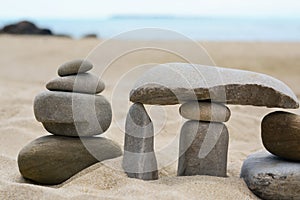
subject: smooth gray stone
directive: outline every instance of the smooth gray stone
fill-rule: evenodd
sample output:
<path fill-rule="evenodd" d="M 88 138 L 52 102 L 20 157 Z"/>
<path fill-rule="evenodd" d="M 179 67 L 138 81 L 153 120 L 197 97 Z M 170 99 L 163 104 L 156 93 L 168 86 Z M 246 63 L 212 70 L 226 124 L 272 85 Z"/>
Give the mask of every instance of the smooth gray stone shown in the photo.
<path fill-rule="evenodd" d="M 104 130 L 99 130 L 99 127 L 97 126 L 91 126 L 90 123 L 86 122 L 63 123 L 58 123 L 44 122 L 42 123 L 45 129 L 50 133 L 56 135 L 64 136 L 77 137 L 83 137 L 97 135 L 102 133 L 103 131 Z"/>
<path fill-rule="evenodd" d="M 112 141 L 108 139 L 100 137 L 77 138 L 58 136 L 44 136 L 33 141 L 21 150 L 18 156 L 18 162 L 19 170 L 23 177 L 25 178 L 41 184 L 58 184 L 63 182 L 82 170 L 96 163 L 101 161 L 118 157 L 122 155 L 122 151 L 118 145 Z"/>
<path fill-rule="evenodd" d="M 227 162 L 228 144 L 229 138 L 228 131 L 225 125 L 221 123 L 211 123 L 195 121 L 186 121 L 181 130 L 180 139 L 179 156 L 177 176 L 207 175 L 211 176 L 226 177 L 227 166 Z M 215 145 L 205 158 L 201 158 L 199 156 L 200 148 L 202 148 L 204 139 L 208 134 L 212 134 L 216 137 L 217 141 Z"/>
<path fill-rule="evenodd" d="M 112 114 L 111 107 L 109 103 L 106 98 L 100 95 L 93 95 L 76 93 L 47 91 L 41 93 L 37 95 L 34 101 L 34 113 L 37 121 L 44 123 L 66 123 L 68 124 L 76 122 L 81 123 L 88 123 L 88 127 L 87 130 L 89 136 L 91 133 L 95 134 L 99 134 L 105 132 L 109 128 L 112 118 Z M 83 132 L 79 135 L 86 135 L 86 132 Z M 69 135 L 74 133 L 64 134 Z M 80 126 L 78 130 L 81 130 Z M 92 132 L 88 131 L 93 130 Z"/>
<path fill-rule="evenodd" d="M 246 183 L 251 191 L 259 197 L 263 199 L 270 200 L 275 200 L 279 199 L 286 200 L 295 199 L 300 199 L 300 162 L 291 162 L 284 160 L 265 151 L 261 151 L 263 152 L 258 152 L 251 155 L 244 161 L 241 172 L 241 178 L 243 178 Z"/>
<path fill-rule="evenodd" d="M 145 104 L 151 104 L 170 105 L 187 102 L 185 101 L 210 100 L 216 102 L 231 104 L 273 107 L 290 108 L 298 108 L 299 104 L 296 96 L 290 88 L 280 81 L 272 77 L 262 74 L 247 71 L 192 64 L 182 63 L 170 63 L 159 65 L 145 72 L 136 83 L 130 94 L 130 100 L 133 102 L 139 102 Z"/>
<path fill-rule="evenodd" d="M 105 85 L 103 81 L 98 79 L 98 77 L 92 74 L 88 73 L 82 73 L 84 74 L 73 75 L 62 77 L 58 77 L 53 79 L 46 84 L 46 88 L 51 91 L 59 91 L 76 92 L 81 93 L 96 94 L 100 93 L 105 89 Z"/>
<path fill-rule="evenodd" d="M 136 103 L 131 106 L 127 115 L 125 129 L 125 135 L 124 154 L 123 161 L 122 165 L 125 172 L 127 173 L 128 177 L 140 179 L 145 180 L 154 180 L 158 179 L 157 163 L 156 158 L 154 151 L 154 133 L 153 124 L 145 109 L 143 105 L 139 103 Z"/>
<path fill-rule="evenodd" d="M 58 75 L 61 76 L 75 75 L 80 73 L 84 73 L 92 69 L 93 68 L 93 64 L 86 60 L 79 59 L 77 60 L 73 60 L 65 63 L 61 65 L 58 69 Z"/>
<path fill-rule="evenodd" d="M 262 128 L 261 134 L 263 143 L 265 148 L 271 153 L 280 157 L 287 159 L 296 161 L 300 161 L 300 116 L 296 114 L 281 111 L 277 111 L 266 115 L 262 121 L 261 129 Z"/>
<path fill-rule="evenodd" d="M 187 119 L 211 122 L 226 122 L 230 119 L 231 113 L 228 107 L 222 104 L 221 104 L 206 102 L 191 101 L 184 104 L 179 108 L 179 112 L 181 116 Z"/>

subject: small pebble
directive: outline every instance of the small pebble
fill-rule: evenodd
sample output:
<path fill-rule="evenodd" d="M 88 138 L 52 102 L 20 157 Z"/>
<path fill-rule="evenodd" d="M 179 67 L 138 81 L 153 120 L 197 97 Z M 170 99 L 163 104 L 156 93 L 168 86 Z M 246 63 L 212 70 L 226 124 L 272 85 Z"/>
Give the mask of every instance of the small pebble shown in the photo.
<path fill-rule="evenodd" d="M 229 108 L 222 104 L 221 104 L 206 102 L 191 101 L 186 103 L 182 105 L 181 106 L 179 110 L 181 116 L 187 119 L 194 120 L 212 122 L 224 122 L 228 121 L 231 115 Z"/>
<path fill-rule="evenodd" d="M 105 89 L 105 85 L 103 81 L 99 80 L 98 77 L 92 74 L 88 73 L 82 73 L 84 74 L 73 75 L 62 77 L 58 77 L 53 79 L 46 84 L 46 88 L 51 91 L 59 91 L 76 92 L 81 93 L 96 94 L 100 93 Z"/>
<path fill-rule="evenodd" d="M 84 73 L 92 69 L 93 68 L 93 64 L 86 60 L 81 60 L 81 59 L 79 60 L 75 60 L 67 62 L 61 65 L 58 69 L 58 75 L 61 76 L 75 75 L 80 73 Z"/>

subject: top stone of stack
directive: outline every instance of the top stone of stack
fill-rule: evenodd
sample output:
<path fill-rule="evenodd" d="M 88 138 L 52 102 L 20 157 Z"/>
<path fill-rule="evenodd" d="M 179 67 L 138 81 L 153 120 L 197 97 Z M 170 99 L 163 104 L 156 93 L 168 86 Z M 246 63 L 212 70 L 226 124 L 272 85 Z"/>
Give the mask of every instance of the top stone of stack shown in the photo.
<path fill-rule="evenodd" d="M 170 63 L 159 65 L 145 72 L 136 83 L 130 94 L 130 101 L 146 104 L 159 105 L 172 105 L 189 101 L 207 101 L 241 105 L 247 105 L 273 107 L 286 108 L 298 108 L 299 104 L 296 96 L 290 88 L 282 82 L 272 77 L 266 75 L 248 71 L 192 64 L 182 63 Z"/>
<path fill-rule="evenodd" d="M 61 65 L 58 70 L 58 75 L 62 77 L 65 76 L 74 75 L 87 72 L 93 68 L 93 64 L 86 60 L 84 60 L 78 59 L 80 60 L 75 60 L 67 62 Z"/>

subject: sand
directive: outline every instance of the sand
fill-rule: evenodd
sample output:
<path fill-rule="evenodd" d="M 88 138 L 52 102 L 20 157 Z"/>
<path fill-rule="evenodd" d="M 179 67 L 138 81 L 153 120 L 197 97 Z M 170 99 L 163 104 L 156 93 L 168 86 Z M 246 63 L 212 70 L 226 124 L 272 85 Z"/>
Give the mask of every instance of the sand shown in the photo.
<path fill-rule="evenodd" d="M 264 148 L 260 139 L 260 123 L 263 116 L 272 111 L 281 109 L 271 109 L 248 106 L 230 106 L 232 117 L 226 124 L 229 130 L 230 138 L 228 161 L 228 178 L 221 178 L 205 176 L 183 177 L 176 177 L 178 146 L 178 136 L 180 127 L 184 121 L 178 113 L 178 106 L 161 107 L 157 106 L 147 107 L 154 122 L 156 129 L 155 146 L 160 169 L 160 179 L 156 181 L 144 181 L 127 178 L 120 168 L 120 158 L 96 164 L 84 170 L 62 184 L 55 186 L 42 186 L 32 184 L 21 177 L 16 162 L 18 153 L 27 143 L 47 133 L 35 119 L 33 113 L 33 100 L 38 93 L 45 90 L 45 85 L 47 81 L 57 76 L 57 67 L 68 60 L 88 57 L 99 66 L 104 64 L 102 57 L 109 58 L 120 49 L 137 44 L 142 45 L 158 45 L 163 42 L 146 42 L 115 41 L 104 51 L 99 51 L 102 55 L 90 53 L 99 44 L 101 40 L 93 39 L 71 40 L 66 38 L 18 36 L 5 36 L 0 36 L 0 125 L 0 199 L 257 199 L 239 176 L 243 160 L 250 154 Z M 216 65 L 226 67 L 250 70 L 265 73 L 281 80 L 288 84 L 298 97 L 300 96 L 299 80 L 300 68 L 300 43 L 228 42 L 200 42 L 210 55 Z M 128 97 L 129 90 L 140 72 L 131 71 L 135 66 L 150 63 L 160 63 L 184 61 L 180 57 L 160 51 L 144 50 L 126 54 L 117 58 L 103 74 L 103 78 L 106 83 L 106 89 L 103 94 L 112 102 L 114 119 L 112 125 L 104 136 L 113 139 L 123 146 L 123 130 L 125 116 L 129 106 Z M 170 47 L 186 49 L 190 56 L 196 56 L 197 49 L 182 42 L 177 41 L 166 44 Z M 102 70 L 96 67 L 92 72 L 96 73 Z M 299 109 L 290 111 L 300 114 Z"/>

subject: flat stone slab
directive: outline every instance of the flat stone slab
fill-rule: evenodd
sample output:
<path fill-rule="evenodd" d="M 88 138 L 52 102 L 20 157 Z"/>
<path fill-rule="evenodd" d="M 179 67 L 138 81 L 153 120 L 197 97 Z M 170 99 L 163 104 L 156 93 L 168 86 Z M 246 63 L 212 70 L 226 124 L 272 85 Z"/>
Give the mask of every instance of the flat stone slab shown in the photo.
<path fill-rule="evenodd" d="M 61 77 L 58 77 L 51 80 L 46 84 L 46 88 L 51 91 L 59 91 L 76 92 L 81 93 L 96 94 L 100 93 L 105 89 L 105 85 L 104 82 L 94 75 L 89 73 L 82 73 L 84 74 L 73 75 Z"/>
<path fill-rule="evenodd" d="M 93 64 L 86 60 L 79 59 L 77 60 L 73 60 L 65 63 L 61 65 L 58 69 L 58 75 L 61 76 L 75 75 L 80 73 L 84 73 L 92 69 L 93 68 Z"/>
<path fill-rule="evenodd" d="M 44 136 L 33 141 L 21 150 L 18 156 L 18 164 L 20 172 L 24 178 L 28 179 L 41 184 L 58 184 L 68 179 L 80 171 L 96 163 L 101 161 L 118 157 L 122 155 L 122 152 L 119 146 L 114 142 L 108 139 L 99 137 L 76 138 L 59 136 Z"/>
<path fill-rule="evenodd" d="M 251 191 L 261 198 L 264 199 L 275 200 L 280 199 L 284 200 L 293 199 L 300 199 L 300 162 L 290 162 L 282 159 L 267 152 L 263 151 L 251 155 L 245 160 L 242 167 L 241 176 L 245 181 Z"/>
<path fill-rule="evenodd" d="M 222 104 L 221 104 L 206 102 L 190 101 L 192 102 L 183 103 L 179 109 L 179 112 L 181 116 L 187 119 L 194 120 L 210 122 L 226 122 L 230 119 L 231 113 L 230 109 L 226 106 Z"/>
<path fill-rule="evenodd" d="M 86 132 L 82 132 L 82 136 L 100 134 L 106 131 L 111 124 L 112 116 L 112 112 L 111 107 L 109 103 L 104 96 L 98 95 L 94 95 L 77 93 L 63 92 L 46 91 L 37 95 L 34 101 L 34 113 L 37 121 L 44 123 L 49 123 L 48 127 L 52 126 L 53 131 L 53 123 L 56 123 L 58 126 L 56 130 L 62 129 L 61 124 L 71 124 L 77 121 L 78 130 L 82 130 L 86 129 Z M 78 133 L 71 133 L 68 135 L 62 132 L 61 135 L 63 134 L 68 136 L 72 135 L 76 135 Z M 69 126 L 70 130 L 73 128 Z"/>
<path fill-rule="evenodd" d="M 263 143 L 266 149 L 273 154 L 283 158 L 296 161 L 300 161 L 300 116 L 296 114 L 280 111 L 275 112 L 271 113 L 264 117 L 261 128 L 262 128 L 261 134 Z"/>
<path fill-rule="evenodd" d="M 130 100 L 133 102 L 139 102 L 145 104 L 172 105 L 188 101 L 207 100 L 230 104 L 247 105 L 273 107 L 288 108 L 298 108 L 299 104 L 296 96 L 290 88 L 282 82 L 272 77 L 262 74 L 248 71 L 192 64 L 182 63 L 169 63 L 159 65 L 145 72 L 136 83 L 130 94 Z"/>

